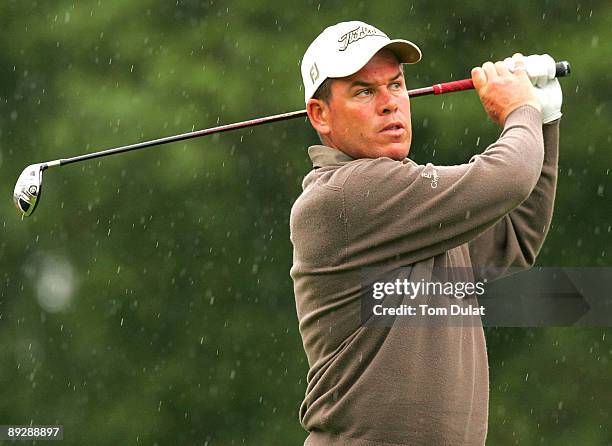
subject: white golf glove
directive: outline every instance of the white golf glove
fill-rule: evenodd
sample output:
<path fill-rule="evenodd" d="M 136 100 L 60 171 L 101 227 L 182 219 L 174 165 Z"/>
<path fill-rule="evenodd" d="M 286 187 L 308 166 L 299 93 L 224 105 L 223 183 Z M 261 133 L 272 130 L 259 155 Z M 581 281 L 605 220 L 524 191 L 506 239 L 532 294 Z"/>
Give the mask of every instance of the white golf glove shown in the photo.
<path fill-rule="evenodd" d="M 562 92 L 561 87 L 557 79 L 546 79 L 542 80 L 538 79 L 536 82 L 535 89 L 536 95 L 542 107 L 542 121 L 544 125 L 558 119 L 562 116 L 561 110 L 562 102 Z"/>
<path fill-rule="evenodd" d="M 523 60 L 527 74 L 535 88 L 535 92 L 542 108 L 542 122 L 546 124 L 558 119 L 562 116 L 561 110 L 562 102 L 562 91 L 559 83 L 555 76 L 556 67 L 554 59 L 548 54 L 543 55 L 517 56 L 513 58 L 506 58 L 504 62 L 510 71 L 514 71 L 515 60 L 519 58 Z"/>

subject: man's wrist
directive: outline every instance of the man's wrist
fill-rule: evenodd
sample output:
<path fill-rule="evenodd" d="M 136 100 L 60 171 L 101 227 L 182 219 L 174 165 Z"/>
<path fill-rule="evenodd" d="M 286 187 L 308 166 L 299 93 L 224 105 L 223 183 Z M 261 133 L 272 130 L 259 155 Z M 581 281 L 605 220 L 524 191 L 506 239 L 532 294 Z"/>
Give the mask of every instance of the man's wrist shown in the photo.
<path fill-rule="evenodd" d="M 539 125 L 541 122 L 541 109 L 539 105 L 535 105 L 531 103 L 526 103 L 521 105 L 513 110 L 507 115 L 504 123 L 504 127 L 508 126 L 518 120 L 524 121 L 525 119 L 537 121 Z"/>
<path fill-rule="evenodd" d="M 557 118 L 548 122 L 544 123 L 543 122 L 543 126 L 545 126 L 558 125 L 562 116 L 562 115 Z"/>
<path fill-rule="evenodd" d="M 517 110 L 518 110 L 526 106 L 529 106 L 537 110 L 541 117 L 542 110 L 541 105 L 536 101 L 530 101 L 521 104 L 512 109 L 511 111 L 506 114 L 504 119 L 503 122 L 505 126 L 505 124 L 509 116 Z"/>

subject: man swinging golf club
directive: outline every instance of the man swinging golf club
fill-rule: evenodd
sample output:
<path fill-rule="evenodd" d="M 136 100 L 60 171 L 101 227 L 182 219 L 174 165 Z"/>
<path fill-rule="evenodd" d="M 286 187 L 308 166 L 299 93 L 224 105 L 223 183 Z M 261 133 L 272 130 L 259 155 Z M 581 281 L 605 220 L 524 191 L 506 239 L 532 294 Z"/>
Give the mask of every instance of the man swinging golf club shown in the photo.
<path fill-rule="evenodd" d="M 417 63 L 422 56 L 418 46 L 406 40 L 391 40 L 377 28 L 361 22 L 343 22 L 324 30 L 307 49 L 301 64 L 308 118 L 323 142 L 308 149 L 314 168 L 303 180 L 303 192 L 293 206 L 290 221 L 294 258 L 292 270 L 299 327 L 309 365 L 306 394 L 300 410 L 300 422 L 309 433 L 305 446 L 484 445 L 487 432 L 488 406 L 488 365 L 483 326 L 409 327 L 396 326 L 366 327 L 361 316 L 363 267 L 375 267 L 390 273 L 410 266 L 410 280 L 429 279 L 434 268 L 466 268 L 476 274 L 476 266 L 495 266 L 501 273 L 511 267 L 532 266 L 547 234 L 552 215 L 557 176 L 558 128 L 562 98 L 559 82 L 547 73 L 551 57 L 516 55 L 503 62 L 488 62 L 472 70 L 472 79 L 487 115 L 503 128 L 499 139 L 464 164 L 451 166 L 419 165 L 407 158 L 411 143 L 411 118 L 402 65 Z"/>

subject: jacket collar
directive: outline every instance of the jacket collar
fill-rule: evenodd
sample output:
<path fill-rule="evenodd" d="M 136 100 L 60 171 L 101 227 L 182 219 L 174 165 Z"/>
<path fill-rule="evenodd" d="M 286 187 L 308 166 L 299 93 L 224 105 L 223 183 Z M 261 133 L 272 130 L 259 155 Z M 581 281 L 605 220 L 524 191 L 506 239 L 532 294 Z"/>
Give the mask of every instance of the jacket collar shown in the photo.
<path fill-rule="evenodd" d="M 355 159 L 341 151 L 340 150 L 323 145 L 313 145 L 308 148 L 308 153 L 315 169 L 333 165 L 342 165 L 354 160 Z M 408 158 L 404 158 L 401 162 L 405 164 L 409 163 L 413 165 L 417 165 L 414 161 Z"/>
<path fill-rule="evenodd" d="M 326 166 L 344 164 L 355 159 L 337 149 L 322 145 L 314 145 L 307 150 L 313 164 L 313 168 L 326 167 Z"/>

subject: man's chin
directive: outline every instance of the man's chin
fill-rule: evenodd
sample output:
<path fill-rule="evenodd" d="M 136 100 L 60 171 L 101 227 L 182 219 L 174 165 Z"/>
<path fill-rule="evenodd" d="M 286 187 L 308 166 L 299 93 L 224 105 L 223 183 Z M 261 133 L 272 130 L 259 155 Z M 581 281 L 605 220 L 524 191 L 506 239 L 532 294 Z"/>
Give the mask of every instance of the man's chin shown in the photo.
<path fill-rule="evenodd" d="M 390 158 L 394 160 L 400 161 L 404 159 L 408 156 L 409 148 L 405 143 L 403 144 L 392 145 L 385 148 L 382 155 Z"/>

